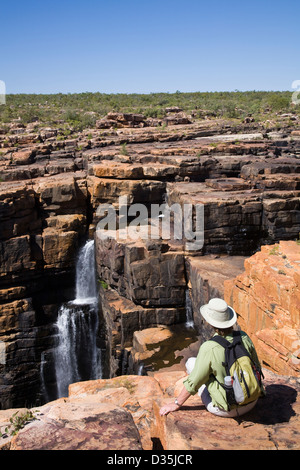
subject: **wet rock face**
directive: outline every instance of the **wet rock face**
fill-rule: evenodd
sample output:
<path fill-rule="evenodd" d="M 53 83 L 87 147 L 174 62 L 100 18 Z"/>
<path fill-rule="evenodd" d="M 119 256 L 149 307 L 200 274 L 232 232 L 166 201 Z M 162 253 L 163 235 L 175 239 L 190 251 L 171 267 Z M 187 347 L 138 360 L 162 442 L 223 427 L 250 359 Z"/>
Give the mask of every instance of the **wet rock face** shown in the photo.
<path fill-rule="evenodd" d="M 21 405 L 25 402 L 37 400 L 41 393 L 40 372 L 41 354 L 53 347 L 55 340 L 54 324 L 60 303 L 70 299 L 74 288 L 74 269 L 77 252 L 86 231 L 87 215 L 87 192 L 79 175 L 70 175 L 62 177 L 48 177 L 47 181 L 36 179 L 34 185 L 21 182 L 0 183 L 0 204 L 1 210 L 0 251 L 0 340 L 5 346 L 5 363 L 0 365 L 0 382 L 2 390 L 0 402 L 0 408 Z"/>

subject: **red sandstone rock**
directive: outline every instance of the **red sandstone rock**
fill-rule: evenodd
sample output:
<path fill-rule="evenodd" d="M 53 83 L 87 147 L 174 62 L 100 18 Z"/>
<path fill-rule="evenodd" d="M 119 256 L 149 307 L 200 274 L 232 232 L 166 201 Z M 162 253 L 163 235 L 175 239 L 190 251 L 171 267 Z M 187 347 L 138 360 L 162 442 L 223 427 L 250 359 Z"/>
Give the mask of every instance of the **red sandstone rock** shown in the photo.
<path fill-rule="evenodd" d="M 100 292 L 101 311 L 106 325 L 107 339 L 107 349 L 110 353 L 110 363 L 109 368 L 111 376 L 122 373 L 122 360 L 121 351 L 132 358 L 131 351 L 134 332 L 147 329 L 159 325 L 172 325 L 185 322 L 186 316 L 185 307 L 144 307 L 135 303 L 127 298 L 119 294 L 113 289 L 108 289 L 101 287 Z M 137 373 L 138 369 L 139 363 L 133 363 L 129 365 L 133 372 Z"/>
<path fill-rule="evenodd" d="M 10 371 L 5 377 L 0 399 L 1 406 L 12 406 L 10 400 L 25 399 L 31 402 L 33 389 L 39 388 L 40 350 L 49 351 L 53 341 L 48 335 L 55 319 L 57 300 L 73 269 L 79 237 L 85 233 L 87 220 L 101 203 L 115 203 L 120 195 L 128 195 L 128 202 L 162 203 L 167 190 L 171 189 L 171 196 L 190 203 L 204 198 L 208 212 L 207 241 L 211 251 L 241 254 L 241 247 L 247 254 L 258 247 L 262 236 L 266 234 L 272 240 L 297 238 L 299 230 L 299 165 L 296 156 L 299 149 L 297 138 L 292 142 L 277 133 L 265 141 L 261 135 L 232 133 L 249 131 L 249 126 L 237 126 L 234 131 L 231 124 L 220 119 L 183 125 L 169 126 L 165 129 L 131 127 L 101 132 L 92 129 L 92 137 L 80 135 L 78 139 L 56 140 L 56 131 L 46 129 L 26 135 L 21 128 L 1 138 L 0 173 L 0 224 L 1 326 L 1 338 L 7 345 Z M 148 263 L 144 260 L 132 259 L 140 249 L 126 245 L 120 250 L 102 252 L 106 258 L 117 258 L 110 263 L 101 264 L 101 271 L 112 284 L 120 288 L 119 297 L 112 302 L 107 293 L 103 296 L 113 359 L 120 362 L 131 346 L 133 332 L 137 329 L 149 328 L 160 324 L 169 325 L 185 320 L 183 292 L 186 286 L 183 264 L 168 259 L 161 271 L 162 285 L 156 290 L 155 282 L 157 255 Z M 261 345 L 269 352 L 274 345 L 281 357 L 295 340 L 290 327 L 285 325 L 272 336 L 273 326 L 258 333 Z M 140 306 L 123 296 L 137 287 L 132 296 L 146 304 L 150 297 L 159 303 L 160 296 L 164 300 L 173 295 L 172 307 L 164 305 Z M 119 273 L 123 248 L 131 253 L 126 265 L 130 287 L 124 285 L 125 276 Z M 151 270 L 151 278 L 146 290 L 139 282 L 146 279 Z M 128 155 L 121 155 L 121 144 L 127 140 Z M 177 294 L 172 283 L 176 275 L 181 285 Z M 268 158 L 283 151 L 285 158 Z M 186 177 L 191 178 L 191 183 L 177 183 Z M 211 286 L 220 285 L 213 274 Z M 126 123 L 133 124 L 132 116 L 126 116 Z M 137 127 L 142 123 L 138 118 L 134 118 Z M 177 182 L 170 186 L 165 183 L 170 180 Z M 246 186 L 257 188 L 240 190 Z M 41 297 L 45 297 L 45 305 L 41 303 Z M 297 319 L 297 310 L 291 314 Z M 168 281 L 168 291 L 164 288 Z"/>
<path fill-rule="evenodd" d="M 159 414 L 160 403 L 156 402 L 154 408 L 156 420 L 156 433 L 165 449 L 172 450 L 278 450 L 300 449 L 297 435 L 300 424 L 299 415 L 299 400 L 296 399 L 299 382 L 293 379 L 277 376 L 266 371 L 265 376 L 266 398 L 260 398 L 254 410 L 238 419 L 216 417 L 207 412 L 198 396 L 191 397 L 179 411 L 162 418 Z M 183 377 L 175 385 L 175 396 L 177 396 L 182 386 Z M 164 374 L 158 374 L 154 377 L 164 384 Z M 170 401 L 174 395 L 171 388 Z"/>
<path fill-rule="evenodd" d="M 43 240 L 42 244 L 43 250 L 43 259 L 46 265 L 46 269 L 60 268 L 73 267 L 75 264 L 79 246 L 78 239 L 78 232 L 74 231 L 62 231 L 60 232 L 53 228 L 48 228 L 43 231 Z"/>
<path fill-rule="evenodd" d="M 98 230 L 95 236 L 95 243 L 98 276 L 123 295 L 137 304 L 147 307 L 165 306 L 170 307 L 180 307 L 184 306 L 185 287 L 184 258 L 182 252 L 172 251 L 168 243 L 161 240 L 145 240 L 139 239 L 135 240 L 128 237 L 123 239 L 116 233 L 116 240 L 110 231 Z"/>
<path fill-rule="evenodd" d="M 141 450 L 140 437 L 138 432 L 134 424 L 131 414 L 123 408 L 112 405 L 100 403 L 71 403 L 62 401 L 48 406 L 37 419 L 20 431 L 12 440 L 10 450 L 109 450 L 113 449 L 126 450 Z"/>
<path fill-rule="evenodd" d="M 72 384 L 69 389 L 69 396 L 32 410 L 37 419 L 23 428 L 15 437 L 7 439 L 0 438 L 0 443 L 5 449 L 18 450 L 73 450 L 77 449 L 92 450 L 151 450 L 154 442 L 159 441 L 164 450 L 300 450 L 298 435 L 300 430 L 300 404 L 299 397 L 300 385 L 297 379 L 277 375 L 265 370 L 264 383 L 267 397 L 260 399 L 253 410 L 239 418 L 222 418 L 211 415 L 204 407 L 198 395 L 192 396 L 180 410 L 165 416 L 160 416 L 159 409 L 162 403 L 174 400 L 182 386 L 185 375 L 184 371 L 162 372 L 155 373 L 154 377 L 132 376 L 123 376 L 112 379 L 91 381 Z M 0 411 L 0 425 L 6 423 L 15 410 Z"/>
<path fill-rule="evenodd" d="M 117 404 L 130 412 L 139 431 L 143 449 L 149 450 L 153 447 L 151 442 L 153 422 L 153 399 L 158 399 L 164 396 L 157 381 L 150 377 L 133 376 L 126 376 L 116 377 L 112 379 L 91 381 L 74 384 L 69 387 L 69 399 L 72 403 L 78 400 L 88 401 L 92 397 L 96 402 Z"/>
<path fill-rule="evenodd" d="M 289 375 L 300 375 L 300 332 L 299 327 L 300 319 L 299 315 L 300 309 L 300 245 L 292 241 L 282 241 L 278 244 L 270 246 L 263 246 L 260 251 L 245 261 L 245 271 L 233 280 L 225 282 L 225 289 L 224 298 L 237 312 L 239 325 L 251 336 L 255 344 L 262 363 L 277 373 Z"/>
<path fill-rule="evenodd" d="M 11 157 L 13 162 L 17 165 L 25 165 L 31 163 L 32 163 L 35 153 L 35 149 L 30 148 L 28 149 L 20 150 L 16 152 L 13 153 Z"/>

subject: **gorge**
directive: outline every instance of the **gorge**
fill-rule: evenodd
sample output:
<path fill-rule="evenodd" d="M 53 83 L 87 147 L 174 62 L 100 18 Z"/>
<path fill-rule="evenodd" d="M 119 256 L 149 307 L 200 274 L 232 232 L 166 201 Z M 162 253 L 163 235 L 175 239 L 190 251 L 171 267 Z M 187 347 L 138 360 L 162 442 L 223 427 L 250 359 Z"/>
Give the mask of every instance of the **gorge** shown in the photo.
<path fill-rule="evenodd" d="M 235 307 L 244 329 L 249 327 L 261 354 L 264 367 L 277 374 L 300 377 L 296 343 L 300 340 L 299 322 L 300 300 L 299 294 L 300 170 L 300 127 L 282 118 L 280 130 L 253 123 L 240 124 L 214 119 L 184 123 L 171 123 L 166 127 L 137 127 L 133 118 L 123 127 L 109 127 L 103 131 L 104 122 L 73 139 L 59 140 L 54 129 L 36 133 L 27 130 L 7 136 L 0 163 L 0 339 L 5 351 L 0 367 L 0 410 L 39 406 L 68 395 L 69 385 L 83 382 L 82 387 L 125 376 L 149 380 L 159 373 L 170 370 L 179 380 L 181 360 L 190 349 L 209 337 L 212 331 L 200 319 L 199 307 L 213 296 L 223 297 Z M 147 209 L 148 218 L 141 230 L 158 225 L 160 219 L 151 220 L 151 205 L 156 204 L 202 204 L 204 208 L 204 245 L 197 251 L 187 249 L 186 240 L 119 237 L 123 225 L 118 203 L 121 196 L 126 196 L 128 205 L 141 204 Z M 101 204 L 114 207 L 118 225 L 116 233 L 96 228 L 101 218 L 98 209 Z M 167 356 L 168 350 L 179 352 L 174 359 Z M 266 269 L 271 282 L 264 283 Z"/>

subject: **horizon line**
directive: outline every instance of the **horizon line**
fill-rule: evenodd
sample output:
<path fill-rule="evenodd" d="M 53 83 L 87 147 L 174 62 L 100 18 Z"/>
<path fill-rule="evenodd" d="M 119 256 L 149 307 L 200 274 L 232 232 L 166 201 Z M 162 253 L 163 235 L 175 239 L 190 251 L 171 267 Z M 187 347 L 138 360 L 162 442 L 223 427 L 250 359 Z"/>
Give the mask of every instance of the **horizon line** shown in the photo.
<path fill-rule="evenodd" d="M 240 90 L 237 89 L 233 90 L 226 90 L 204 91 L 183 91 L 177 90 L 173 92 L 171 91 L 163 91 L 141 92 L 112 92 L 90 91 L 62 92 L 59 91 L 55 92 L 24 92 L 6 93 L 6 96 L 25 95 L 54 95 L 61 94 L 65 95 L 86 94 L 91 94 L 114 95 L 144 95 L 167 94 L 193 94 L 210 93 L 208 94 L 217 93 L 250 93 L 254 92 L 261 93 L 293 93 L 293 91 L 287 89 L 285 90 L 274 90 L 258 89 Z"/>

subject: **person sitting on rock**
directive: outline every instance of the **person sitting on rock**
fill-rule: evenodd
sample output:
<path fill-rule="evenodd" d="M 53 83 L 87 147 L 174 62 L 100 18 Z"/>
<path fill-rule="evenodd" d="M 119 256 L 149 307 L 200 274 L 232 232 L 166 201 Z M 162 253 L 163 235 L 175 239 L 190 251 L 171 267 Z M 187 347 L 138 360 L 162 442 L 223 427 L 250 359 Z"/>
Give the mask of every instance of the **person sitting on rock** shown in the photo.
<path fill-rule="evenodd" d="M 189 376 L 183 381 L 184 387 L 176 400 L 161 407 L 160 411 L 160 415 L 166 415 L 171 412 L 179 410 L 189 397 L 198 393 L 207 410 L 215 415 L 226 417 L 234 417 L 242 415 L 249 411 L 255 406 L 257 399 L 245 405 L 236 405 L 229 408 L 226 398 L 226 391 L 221 385 L 224 381 L 224 377 L 227 376 L 224 364 L 224 349 L 221 345 L 214 341 L 209 340 L 204 342 L 201 346 L 198 353 L 197 358 L 193 357 L 188 359 L 186 363 L 186 369 Z M 219 335 L 232 343 L 234 336 L 234 326 L 237 320 L 236 312 L 222 299 L 215 298 L 210 300 L 208 304 L 202 306 L 200 310 L 202 317 L 214 328 L 216 332 L 214 336 Z M 240 330 L 243 345 L 248 352 L 252 360 L 260 369 L 260 365 L 254 345 L 248 335 L 244 332 Z M 262 387 L 260 392 L 264 394 Z"/>

